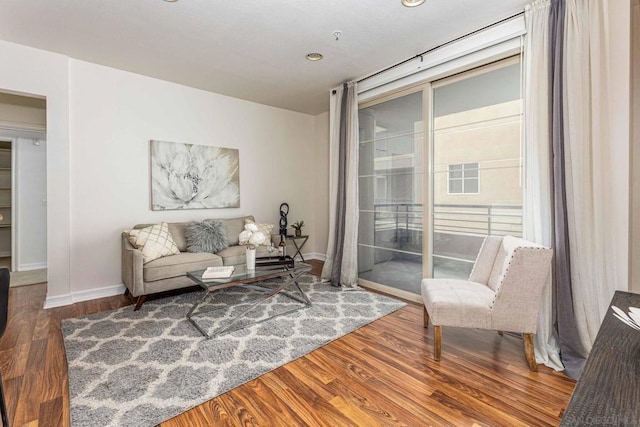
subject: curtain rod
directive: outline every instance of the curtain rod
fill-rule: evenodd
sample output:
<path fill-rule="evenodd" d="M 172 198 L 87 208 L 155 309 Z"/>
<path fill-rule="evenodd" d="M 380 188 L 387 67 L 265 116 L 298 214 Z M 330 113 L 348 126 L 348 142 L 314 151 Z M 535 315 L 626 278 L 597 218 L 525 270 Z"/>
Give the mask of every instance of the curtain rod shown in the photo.
<path fill-rule="evenodd" d="M 415 59 L 420 58 L 428 53 L 475 34 L 497 25 L 515 18 L 524 14 L 524 10 L 517 13 L 481 28 L 480 28 L 469 33 L 451 40 L 427 50 L 381 70 L 370 75 L 357 80 L 357 83 L 359 83 L 381 74 L 400 66 Z M 332 89 L 332 94 L 336 94 L 336 91 Z"/>

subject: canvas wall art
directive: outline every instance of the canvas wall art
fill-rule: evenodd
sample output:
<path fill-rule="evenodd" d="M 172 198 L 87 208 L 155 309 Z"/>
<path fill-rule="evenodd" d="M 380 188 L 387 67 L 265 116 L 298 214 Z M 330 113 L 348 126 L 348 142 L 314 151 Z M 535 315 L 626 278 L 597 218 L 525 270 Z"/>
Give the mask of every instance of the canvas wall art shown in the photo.
<path fill-rule="evenodd" d="M 151 162 L 151 200 L 152 210 L 199 209 L 214 208 L 236 208 L 240 206 L 239 165 L 239 150 L 235 149 L 152 140 L 150 152 Z"/>

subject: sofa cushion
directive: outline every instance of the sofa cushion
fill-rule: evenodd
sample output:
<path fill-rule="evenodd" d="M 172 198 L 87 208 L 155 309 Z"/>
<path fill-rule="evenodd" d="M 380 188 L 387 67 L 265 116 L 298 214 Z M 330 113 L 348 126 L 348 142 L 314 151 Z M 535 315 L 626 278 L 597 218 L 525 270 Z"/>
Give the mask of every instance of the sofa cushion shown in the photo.
<path fill-rule="evenodd" d="M 240 233 L 244 230 L 245 220 L 247 219 L 254 220 L 254 216 L 242 216 L 244 217 L 232 218 L 222 218 L 217 220 L 222 222 L 226 229 L 228 246 L 238 245 L 239 241 L 238 237 Z"/>
<path fill-rule="evenodd" d="M 140 250 L 143 256 L 143 263 L 147 263 L 159 258 L 179 253 L 177 246 L 169 231 L 167 223 L 163 223 L 157 224 L 147 227 L 141 229 L 125 230 L 125 233 L 130 243 L 135 247 Z"/>
<path fill-rule="evenodd" d="M 187 242 L 185 234 L 185 229 L 186 223 L 182 222 L 178 223 L 168 223 L 169 230 L 173 237 L 179 250 L 184 253 L 187 249 Z"/>
<path fill-rule="evenodd" d="M 202 222 L 190 221 L 185 227 L 185 235 L 187 242 L 187 252 L 204 252 L 215 253 L 227 247 L 226 232 L 224 225 L 221 221 L 213 220 L 206 220 Z"/>
<path fill-rule="evenodd" d="M 160 258 L 145 264 L 143 268 L 143 281 L 148 282 L 185 275 L 187 272 L 205 269 L 212 266 L 222 266 L 222 260 L 219 256 L 209 253 L 189 253 L 185 252 L 161 258 Z"/>
<path fill-rule="evenodd" d="M 246 264 L 246 254 L 247 246 L 229 246 L 231 247 L 221 250 L 216 254 L 221 257 L 224 265 L 235 265 Z M 258 246 L 256 249 L 256 257 L 277 256 L 277 251 L 269 253 L 266 246 Z"/>

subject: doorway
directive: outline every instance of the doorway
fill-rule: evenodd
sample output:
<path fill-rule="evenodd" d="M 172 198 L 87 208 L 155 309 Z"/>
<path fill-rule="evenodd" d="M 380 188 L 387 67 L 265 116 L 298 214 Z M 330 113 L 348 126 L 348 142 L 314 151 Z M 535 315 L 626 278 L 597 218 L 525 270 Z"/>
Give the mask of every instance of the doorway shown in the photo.
<path fill-rule="evenodd" d="M 11 271 L 11 287 L 47 282 L 47 230 L 46 195 L 47 191 L 46 170 L 46 100 L 5 93 L 0 93 L 0 267 L 8 267 Z"/>

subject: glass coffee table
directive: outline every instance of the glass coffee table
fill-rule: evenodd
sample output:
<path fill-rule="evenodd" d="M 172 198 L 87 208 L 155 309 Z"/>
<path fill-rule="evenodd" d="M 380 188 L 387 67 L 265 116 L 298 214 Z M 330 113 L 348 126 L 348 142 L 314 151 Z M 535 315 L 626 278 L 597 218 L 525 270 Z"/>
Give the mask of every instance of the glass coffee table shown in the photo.
<path fill-rule="evenodd" d="M 230 278 L 202 280 L 202 275 L 205 270 L 200 270 L 186 273 L 188 277 L 204 289 L 204 296 L 192 306 L 186 317 L 196 329 L 206 337 L 211 338 L 249 326 L 311 306 L 311 302 L 299 284 L 300 277 L 311 269 L 311 265 L 295 261 L 289 256 L 282 260 L 276 257 L 256 258 L 256 270 L 247 270 L 245 265 L 236 266 L 233 274 Z M 209 300 L 213 301 L 215 291 L 234 287 L 240 287 L 259 292 L 260 297 L 256 300 L 240 305 L 247 305 L 246 309 L 241 309 L 224 325 L 220 325 L 211 332 L 196 321 L 195 316 L 205 313 L 210 313 L 217 310 L 197 310 Z M 238 325 L 242 319 L 246 319 L 246 315 L 259 306 L 278 295 L 283 295 L 302 305 L 246 324 Z M 260 283 L 269 279 L 284 278 L 283 282 L 269 286 Z"/>

